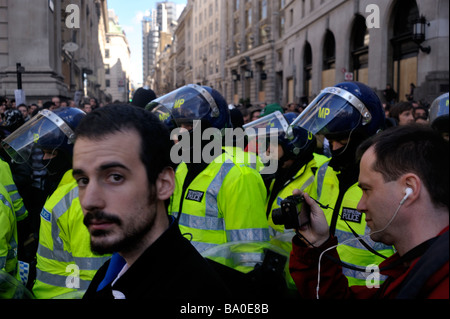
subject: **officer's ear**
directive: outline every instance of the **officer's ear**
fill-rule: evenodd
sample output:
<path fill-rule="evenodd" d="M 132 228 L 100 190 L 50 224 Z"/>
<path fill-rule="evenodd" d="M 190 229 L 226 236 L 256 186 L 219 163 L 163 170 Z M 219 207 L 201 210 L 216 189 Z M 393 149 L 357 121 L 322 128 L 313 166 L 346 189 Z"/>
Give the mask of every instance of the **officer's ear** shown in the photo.
<path fill-rule="evenodd" d="M 157 180 L 156 181 L 156 195 L 158 200 L 162 200 L 163 201 L 169 199 L 172 195 L 174 191 L 175 185 L 175 173 L 172 167 L 167 167 L 163 169 L 163 170 L 159 175 Z"/>

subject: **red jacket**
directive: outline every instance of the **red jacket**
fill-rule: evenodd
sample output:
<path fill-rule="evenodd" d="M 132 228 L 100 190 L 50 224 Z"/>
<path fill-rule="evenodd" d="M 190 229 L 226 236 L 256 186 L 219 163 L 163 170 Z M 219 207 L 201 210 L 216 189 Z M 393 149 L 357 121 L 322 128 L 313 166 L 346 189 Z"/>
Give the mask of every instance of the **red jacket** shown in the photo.
<path fill-rule="evenodd" d="M 374 298 L 378 299 L 411 298 L 440 299 L 449 299 L 449 272 L 448 249 L 448 238 L 444 240 L 450 230 L 447 226 L 438 236 L 441 240 L 436 240 L 427 246 L 421 245 L 427 251 L 420 256 L 413 258 L 408 267 L 401 261 L 411 253 L 406 254 L 402 260 L 398 253 L 386 259 L 379 267 L 381 275 L 389 276 L 379 288 L 369 288 L 365 286 L 348 286 L 347 278 L 342 274 L 342 268 L 335 260 L 339 258 L 336 248 L 325 253 L 334 257 L 335 262 L 324 256 L 321 261 L 319 298 L 324 299 L 367 299 Z M 321 252 L 337 244 L 337 239 L 333 237 L 318 249 L 307 248 L 296 235 L 293 240 L 293 248 L 290 259 L 290 273 L 302 298 L 315 299 L 318 274 L 318 262 Z M 438 268 L 428 277 L 423 274 L 430 269 L 429 265 L 438 264 L 433 258 L 439 255 L 443 261 Z M 412 291 L 417 288 L 416 297 L 404 296 L 404 292 Z M 423 284 L 418 285 L 420 277 L 425 278 Z M 446 245 L 445 252 L 442 248 L 442 244 Z M 420 250 L 419 246 L 412 251 Z M 408 288 L 402 289 L 406 284 Z M 412 280 L 409 276 L 415 276 Z M 402 291 L 401 297 L 398 295 Z"/>

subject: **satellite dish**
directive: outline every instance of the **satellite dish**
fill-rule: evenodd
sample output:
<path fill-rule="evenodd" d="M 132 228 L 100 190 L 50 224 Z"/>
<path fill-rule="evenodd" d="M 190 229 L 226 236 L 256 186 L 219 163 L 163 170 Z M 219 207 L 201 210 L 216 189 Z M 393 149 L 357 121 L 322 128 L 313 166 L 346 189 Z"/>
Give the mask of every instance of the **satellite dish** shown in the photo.
<path fill-rule="evenodd" d="M 75 52 L 79 47 L 76 43 L 72 42 L 67 42 L 65 45 L 64 43 L 63 50 L 65 50 L 69 52 Z"/>

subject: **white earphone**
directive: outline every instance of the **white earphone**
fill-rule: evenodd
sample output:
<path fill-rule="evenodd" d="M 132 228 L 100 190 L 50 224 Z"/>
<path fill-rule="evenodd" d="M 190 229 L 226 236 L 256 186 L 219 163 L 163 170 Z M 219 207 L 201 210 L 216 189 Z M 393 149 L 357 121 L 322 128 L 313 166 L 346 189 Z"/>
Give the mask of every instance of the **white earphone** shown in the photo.
<path fill-rule="evenodd" d="M 404 203 L 407 199 L 413 192 L 412 188 L 409 188 L 409 187 L 405 189 L 405 195 L 403 199 L 401 200 L 400 205 L 403 205 Z"/>

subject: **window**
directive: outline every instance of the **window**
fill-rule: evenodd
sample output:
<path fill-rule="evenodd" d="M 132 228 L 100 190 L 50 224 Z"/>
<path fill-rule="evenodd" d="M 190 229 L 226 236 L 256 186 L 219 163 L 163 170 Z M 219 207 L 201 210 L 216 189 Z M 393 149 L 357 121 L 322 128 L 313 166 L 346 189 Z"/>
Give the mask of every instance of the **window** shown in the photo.
<path fill-rule="evenodd" d="M 246 27 L 250 27 L 252 24 L 252 10 L 250 7 L 247 11 L 246 9 Z"/>
<path fill-rule="evenodd" d="M 260 3 L 260 20 L 263 20 L 267 18 L 267 1 L 269 0 L 261 0 Z"/>
<path fill-rule="evenodd" d="M 283 37 L 285 29 L 285 17 L 283 16 L 280 17 L 279 32 L 279 36 L 282 37 Z"/>

